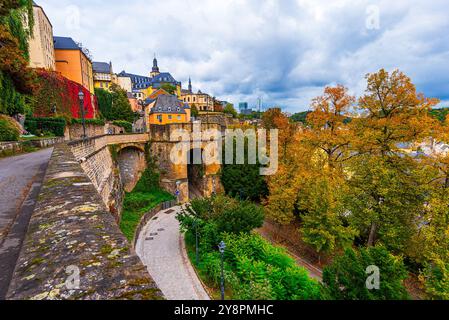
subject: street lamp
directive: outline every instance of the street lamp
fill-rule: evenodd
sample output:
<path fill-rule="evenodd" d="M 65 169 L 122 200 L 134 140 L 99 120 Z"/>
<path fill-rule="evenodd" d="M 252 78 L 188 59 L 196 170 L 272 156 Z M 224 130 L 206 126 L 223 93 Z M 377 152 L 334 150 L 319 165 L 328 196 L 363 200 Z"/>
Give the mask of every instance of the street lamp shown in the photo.
<path fill-rule="evenodd" d="M 86 134 L 85 117 L 84 102 L 84 94 L 82 90 L 81 88 L 78 94 L 80 106 L 82 120 L 83 132 L 83 139 L 85 139 L 87 137 Z"/>
<path fill-rule="evenodd" d="M 224 242 L 225 241 L 221 241 L 218 247 L 221 254 L 221 300 L 224 300 L 225 298 L 225 294 L 224 277 L 224 253 L 226 246 Z"/>

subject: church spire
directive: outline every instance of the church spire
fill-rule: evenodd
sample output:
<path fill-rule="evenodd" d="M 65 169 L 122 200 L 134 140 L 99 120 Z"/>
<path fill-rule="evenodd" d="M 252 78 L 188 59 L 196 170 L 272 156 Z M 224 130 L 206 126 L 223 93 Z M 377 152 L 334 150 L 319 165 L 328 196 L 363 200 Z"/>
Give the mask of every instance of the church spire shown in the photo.
<path fill-rule="evenodd" d="M 191 94 L 192 92 L 192 86 L 191 79 L 189 76 L 189 82 L 188 89 Z"/>
<path fill-rule="evenodd" d="M 158 62 L 156 56 L 156 54 L 154 54 L 153 65 L 151 75 L 153 77 L 161 73 L 160 72 L 158 65 Z"/>

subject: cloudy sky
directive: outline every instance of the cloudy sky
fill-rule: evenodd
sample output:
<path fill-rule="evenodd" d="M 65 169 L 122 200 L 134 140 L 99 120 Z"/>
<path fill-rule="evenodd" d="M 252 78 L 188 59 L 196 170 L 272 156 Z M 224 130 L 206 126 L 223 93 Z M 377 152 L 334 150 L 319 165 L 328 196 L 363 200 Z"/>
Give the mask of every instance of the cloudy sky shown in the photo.
<path fill-rule="evenodd" d="M 326 85 L 341 83 L 347 86 L 355 96 L 362 94 L 365 86 L 365 74 L 384 68 L 391 70 L 397 67 L 411 77 L 421 92 L 430 97 L 437 97 L 449 105 L 449 2 L 445 0 L 266 0 L 127 0 L 36 0 L 45 10 L 52 22 L 55 35 L 72 37 L 90 50 L 95 61 L 112 61 L 115 73 L 124 70 L 131 73 L 148 74 L 152 64 L 153 54 L 157 54 L 161 71 L 168 71 L 186 87 L 188 76 L 192 77 L 194 90 L 200 89 L 221 99 L 233 102 L 247 101 L 254 107 L 260 96 L 264 107 L 277 105 L 291 112 L 308 110 L 311 98 L 320 94 Z"/>

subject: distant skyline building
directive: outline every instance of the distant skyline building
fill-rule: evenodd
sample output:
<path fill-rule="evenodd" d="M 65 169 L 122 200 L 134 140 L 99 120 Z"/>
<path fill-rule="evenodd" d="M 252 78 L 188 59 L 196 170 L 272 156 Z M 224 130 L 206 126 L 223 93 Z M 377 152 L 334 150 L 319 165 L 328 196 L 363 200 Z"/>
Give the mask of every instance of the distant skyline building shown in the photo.
<path fill-rule="evenodd" d="M 246 102 L 240 102 L 239 105 L 239 110 L 240 114 L 247 115 L 251 114 L 254 111 L 248 107 L 248 103 Z"/>

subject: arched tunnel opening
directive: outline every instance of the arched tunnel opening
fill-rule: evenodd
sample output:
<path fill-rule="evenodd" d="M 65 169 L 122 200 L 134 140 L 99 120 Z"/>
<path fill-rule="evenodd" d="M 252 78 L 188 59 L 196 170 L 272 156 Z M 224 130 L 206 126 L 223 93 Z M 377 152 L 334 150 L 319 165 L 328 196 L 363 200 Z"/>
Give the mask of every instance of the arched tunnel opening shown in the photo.
<path fill-rule="evenodd" d="M 188 157 L 187 167 L 187 171 L 189 191 L 189 198 L 192 199 L 200 198 L 204 196 L 204 182 L 206 171 L 205 173 L 206 167 L 202 158 L 203 154 L 203 150 L 198 148 L 189 150 L 187 157 Z"/>
<path fill-rule="evenodd" d="M 145 155 L 144 151 L 138 148 L 134 147 L 126 147 L 119 151 L 117 155 L 117 162 L 119 167 L 120 173 L 120 177 L 125 191 L 130 192 L 134 189 L 140 178 L 142 174 L 145 170 L 147 166 Z"/>

